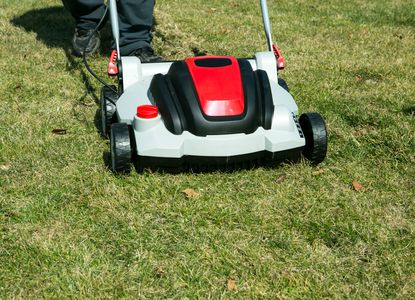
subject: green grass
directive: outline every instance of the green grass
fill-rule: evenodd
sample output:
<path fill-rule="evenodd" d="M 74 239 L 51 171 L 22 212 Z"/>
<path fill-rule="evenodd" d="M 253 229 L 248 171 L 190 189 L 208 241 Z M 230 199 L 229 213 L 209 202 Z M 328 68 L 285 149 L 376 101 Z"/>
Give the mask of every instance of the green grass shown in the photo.
<path fill-rule="evenodd" d="M 0 0 L 0 96 L 0 298 L 219 298 L 231 299 L 238 298 L 384 298 L 413 299 L 415 295 L 415 6 L 412 0 L 342 1 L 269 1 L 274 35 L 287 60 L 287 69 L 280 74 L 288 83 L 301 111 L 319 111 L 326 120 L 330 135 L 328 158 L 316 169 L 305 162 L 268 169 L 261 168 L 230 173 L 184 174 L 173 175 L 156 172 L 133 173 L 129 176 L 113 176 L 104 165 L 104 157 L 109 144 L 99 136 L 96 116 L 99 85 L 87 74 L 80 60 L 68 53 L 74 23 L 57 0 Z M 178 59 L 192 55 L 192 48 L 212 54 L 231 54 L 246 58 L 265 47 L 258 2 L 249 0 L 215 1 L 159 0 L 157 4 L 154 46 L 167 59 Z M 102 52 L 89 60 L 93 68 L 104 75 L 110 38 L 106 28 Z M 193 188 L 200 196 L 188 200 L 180 191 Z M 354 179 L 363 185 L 362 191 L 355 191 L 351 184 Z M 54 128 L 68 129 L 65 135 L 52 134 Z M 236 290 L 226 288 L 228 280 L 236 280 Z M 278 184 L 281 173 L 287 178 Z"/>

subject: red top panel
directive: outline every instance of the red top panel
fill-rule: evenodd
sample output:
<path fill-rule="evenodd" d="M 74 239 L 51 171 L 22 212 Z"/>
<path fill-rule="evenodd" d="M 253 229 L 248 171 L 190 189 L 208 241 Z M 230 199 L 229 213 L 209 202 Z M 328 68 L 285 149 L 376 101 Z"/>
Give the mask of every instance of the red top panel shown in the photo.
<path fill-rule="evenodd" d="M 241 115 L 244 111 L 244 95 L 240 70 L 239 65 L 236 58 L 231 56 L 204 56 L 200 57 L 189 58 L 185 60 L 194 83 L 201 107 L 205 115 L 213 117 L 230 116 L 234 116 Z"/>

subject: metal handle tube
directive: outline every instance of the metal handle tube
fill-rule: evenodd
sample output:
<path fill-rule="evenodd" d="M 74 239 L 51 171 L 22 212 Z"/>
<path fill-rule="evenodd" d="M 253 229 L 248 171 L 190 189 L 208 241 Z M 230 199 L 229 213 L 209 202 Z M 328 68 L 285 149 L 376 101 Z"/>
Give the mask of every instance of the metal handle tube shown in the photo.
<path fill-rule="evenodd" d="M 116 46 L 117 54 L 118 59 L 120 59 L 121 53 L 120 55 L 119 42 L 119 29 L 118 16 L 116 0 L 109 0 L 110 19 L 112 31 L 114 41 Z"/>
<path fill-rule="evenodd" d="M 271 27 L 268 10 L 267 1 L 265 0 L 260 0 L 262 14 L 264 29 L 268 44 L 269 51 L 272 51 L 273 47 L 272 39 L 271 34 Z"/>

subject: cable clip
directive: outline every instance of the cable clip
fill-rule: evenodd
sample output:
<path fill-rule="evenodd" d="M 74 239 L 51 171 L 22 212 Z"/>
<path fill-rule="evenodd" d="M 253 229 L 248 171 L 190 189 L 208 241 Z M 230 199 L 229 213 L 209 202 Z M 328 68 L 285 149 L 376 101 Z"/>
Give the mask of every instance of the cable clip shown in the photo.
<path fill-rule="evenodd" d="M 112 50 L 109 61 L 108 68 L 108 75 L 110 76 L 114 76 L 118 75 L 118 68 L 116 64 L 116 63 L 118 56 L 117 52 L 116 50 Z"/>
<path fill-rule="evenodd" d="M 285 67 L 285 61 L 283 57 L 281 52 L 277 46 L 278 45 L 273 44 L 272 46 L 275 57 L 276 55 L 277 61 L 277 69 L 279 70 L 283 70 Z"/>

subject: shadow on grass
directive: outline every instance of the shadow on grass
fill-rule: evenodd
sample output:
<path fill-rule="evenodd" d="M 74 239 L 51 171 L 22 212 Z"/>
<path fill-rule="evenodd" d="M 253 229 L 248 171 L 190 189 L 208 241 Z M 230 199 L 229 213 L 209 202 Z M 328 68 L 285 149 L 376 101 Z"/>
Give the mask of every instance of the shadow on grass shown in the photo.
<path fill-rule="evenodd" d="M 36 9 L 26 12 L 22 15 L 14 18 L 10 20 L 13 25 L 20 27 L 27 31 L 36 33 L 37 39 L 49 47 L 57 48 L 61 48 L 65 50 L 65 53 L 71 54 L 69 49 L 71 49 L 71 39 L 74 32 L 75 24 L 73 19 L 63 6 L 54 6 L 41 9 Z M 107 54 L 111 48 L 111 35 L 107 27 L 105 27 L 100 31 L 101 35 L 101 47 L 98 54 Z"/>
<path fill-rule="evenodd" d="M 41 41 L 50 47 L 69 49 L 70 45 L 70 39 L 73 33 L 74 23 L 69 13 L 62 7 L 55 6 L 57 7 L 51 7 L 40 9 L 35 9 L 27 12 L 20 16 L 16 17 L 11 20 L 11 23 L 16 26 L 24 29 L 28 32 L 35 32 L 37 36 L 37 39 Z"/>
<path fill-rule="evenodd" d="M 92 85 L 89 78 L 83 68 L 81 62 L 77 59 L 75 59 L 71 52 L 71 40 L 74 30 L 75 23 L 70 15 L 63 7 L 56 6 L 40 9 L 35 9 L 27 12 L 20 16 L 16 17 L 11 20 L 11 23 L 16 26 L 22 28 L 28 32 L 32 32 L 36 33 L 37 39 L 49 47 L 56 48 L 62 48 L 68 61 L 67 70 L 71 72 L 75 70 L 80 72 L 81 78 L 85 86 L 85 93 L 76 101 L 81 104 L 85 103 L 85 99 L 89 94 L 97 104 L 99 102 L 98 98 L 95 94 L 95 90 Z M 107 34 L 102 34 L 103 38 L 101 39 L 104 45 L 100 51 L 100 55 L 105 51 L 109 50 L 108 43 Z"/>
<path fill-rule="evenodd" d="M 67 69 L 70 73 L 75 71 L 80 74 L 82 82 L 84 83 L 85 89 L 84 93 L 79 97 L 74 105 L 74 112 L 79 105 L 90 106 L 85 99 L 90 95 L 95 103 L 99 105 L 99 100 L 96 91 L 91 82 L 91 77 L 86 72 L 82 60 L 74 57 L 71 52 L 71 40 L 74 32 L 75 22 L 69 13 L 63 6 L 56 6 L 40 9 L 31 10 L 21 15 L 10 20 L 13 25 L 22 28 L 26 31 L 36 33 L 37 39 L 49 47 L 54 48 L 63 48 L 67 61 Z M 111 35 L 107 27 L 101 30 L 101 47 L 98 55 L 103 55 L 111 50 Z M 94 119 L 94 126 L 99 130 L 100 123 L 99 114 Z M 78 118 L 77 113 L 74 113 L 75 118 Z"/>

